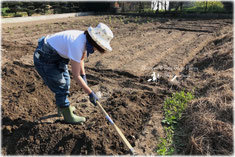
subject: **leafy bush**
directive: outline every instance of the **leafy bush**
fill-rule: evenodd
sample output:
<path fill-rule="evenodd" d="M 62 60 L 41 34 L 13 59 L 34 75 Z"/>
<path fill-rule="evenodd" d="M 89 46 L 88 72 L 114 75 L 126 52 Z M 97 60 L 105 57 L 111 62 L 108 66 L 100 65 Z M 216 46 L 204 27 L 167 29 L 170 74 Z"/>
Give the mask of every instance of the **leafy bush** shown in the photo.
<path fill-rule="evenodd" d="M 164 127 L 165 132 L 166 136 L 165 138 L 160 138 L 160 142 L 157 146 L 157 151 L 158 155 L 170 155 L 174 153 L 173 141 L 174 131 L 175 125 L 176 125 L 178 120 L 181 119 L 182 115 L 188 104 L 194 98 L 193 94 L 189 92 L 185 93 L 184 91 L 180 91 L 182 92 L 177 92 L 171 95 L 173 96 L 168 98 L 164 101 L 163 108 L 164 114 L 164 118 L 161 122 L 165 124 L 168 125 Z"/>
<path fill-rule="evenodd" d="M 7 7 L 4 8 L 3 7 L 1 11 L 2 15 L 3 16 L 8 16 L 7 10 L 9 10 L 9 8 Z"/>
<path fill-rule="evenodd" d="M 22 17 L 23 15 L 19 13 L 18 13 L 13 16 L 15 17 Z"/>
<path fill-rule="evenodd" d="M 185 11 L 194 12 L 206 12 L 204 11 L 213 12 L 221 12 L 225 11 L 224 8 L 224 4 L 223 6 L 222 2 L 216 1 L 199 1 L 194 3 L 196 4 L 192 7 L 190 8 L 186 8 L 182 9 Z"/>

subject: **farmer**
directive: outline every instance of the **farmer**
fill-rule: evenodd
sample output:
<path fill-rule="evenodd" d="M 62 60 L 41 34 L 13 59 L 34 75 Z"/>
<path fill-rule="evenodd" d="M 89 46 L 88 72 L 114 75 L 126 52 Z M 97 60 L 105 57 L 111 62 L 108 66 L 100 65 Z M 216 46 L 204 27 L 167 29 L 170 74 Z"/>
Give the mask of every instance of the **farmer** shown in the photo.
<path fill-rule="evenodd" d="M 93 53 L 97 50 L 101 53 L 105 53 L 105 51 L 113 51 L 110 45 L 110 41 L 113 39 L 113 34 L 109 27 L 103 23 L 99 23 L 96 28 L 89 27 L 86 31 L 73 30 L 69 30 L 60 32 L 40 38 L 38 41 L 38 45 L 34 54 L 34 64 L 37 71 L 51 91 L 55 93 L 56 105 L 59 112 L 63 115 L 65 122 L 70 123 L 80 123 L 86 121 L 85 117 L 78 116 L 73 113 L 76 107 L 71 107 L 70 103 L 68 99 L 70 84 L 70 76 L 68 70 L 68 64 L 71 60 L 72 74 L 75 80 L 79 85 L 89 96 L 90 102 L 96 106 L 96 102 L 98 98 L 95 93 L 91 90 L 87 84 L 86 74 L 84 67 L 84 62 L 85 54 L 88 56 Z"/>

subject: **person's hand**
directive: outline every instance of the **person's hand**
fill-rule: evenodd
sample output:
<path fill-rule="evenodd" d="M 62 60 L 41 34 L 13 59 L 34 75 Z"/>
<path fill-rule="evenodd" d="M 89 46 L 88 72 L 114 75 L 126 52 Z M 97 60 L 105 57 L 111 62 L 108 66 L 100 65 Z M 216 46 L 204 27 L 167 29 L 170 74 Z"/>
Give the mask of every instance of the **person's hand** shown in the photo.
<path fill-rule="evenodd" d="M 82 74 L 80 75 L 86 84 L 87 84 L 87 81 L 85 73 L 84 75 Z"/>
<path fill-rule="evenodd" d="M 95 106 L 97 105 L 96 102 L 97 101 L 99 100 L 95 93 L 92 91 L 89 95 L 90 102 Z"/>

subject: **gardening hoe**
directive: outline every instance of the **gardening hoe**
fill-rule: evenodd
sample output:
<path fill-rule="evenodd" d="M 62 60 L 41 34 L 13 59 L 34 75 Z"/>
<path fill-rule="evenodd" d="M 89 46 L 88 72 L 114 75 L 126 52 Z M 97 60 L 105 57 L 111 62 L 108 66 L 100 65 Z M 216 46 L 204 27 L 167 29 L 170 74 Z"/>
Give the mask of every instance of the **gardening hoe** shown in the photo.
<path fill-rule="evenodd" d="M 134 150 L 134 149 L 130 144 L 121 131 L 115 124 L 104 109 L 101 104 L 97 101 L 98 102 L 96 102 L 104 114 L 106 118 L 107 120 L 108 118 L 108 120 L 114 127 L 120 137 L 124 143 L 129 149 L 132 155 L 135 155 L 136 154 Z"/>

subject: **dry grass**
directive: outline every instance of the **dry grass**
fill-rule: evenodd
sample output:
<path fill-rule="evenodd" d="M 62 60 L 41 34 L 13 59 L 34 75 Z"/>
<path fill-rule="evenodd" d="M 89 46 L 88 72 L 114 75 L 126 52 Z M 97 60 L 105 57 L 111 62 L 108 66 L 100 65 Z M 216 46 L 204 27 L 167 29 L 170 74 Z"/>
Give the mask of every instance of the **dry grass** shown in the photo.
<path fill-rule="evenodd" d="M 232 153 L 233 149 L 233 130 L 232 126 L 233 122 L 233 112 L 232 114 L 233 108 L 232 103 L 224 103 L 224 99 L 223 99 L 216 94 L 215 95 L 211 94 L 211 96 L 198 99 L 191 104 L 187 111 L 185 119 L 185 123 L 189 132 L 191 133 L 187 148 L 185 151 L 186 154 L 225 154 L 227 155 Z M 228 93 L 232 93 L 229 90 Z"/>
<path fill-rule="evenodd" d="M 199 66 L 199 71 L 196 75 L 191 73 L 192 77 L 184 81 L 186 87 L 189 88 L 196 87 L 196 94 L 197 98 L 189 105 L 186 112 L 182 123 L 184 128 L 183 129 L 188 138 L 183 142 L 187 143 L 182 152 L 183 154 L 222 155 L 229 155 L 233 154 L 233 43 L 232 32 L 225 37 L 222 37 L 219 41 L 218 39 L 211 43 L 191 62 L 191 66 Z"/>

